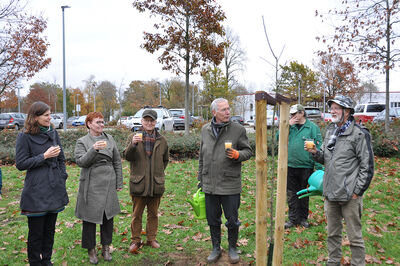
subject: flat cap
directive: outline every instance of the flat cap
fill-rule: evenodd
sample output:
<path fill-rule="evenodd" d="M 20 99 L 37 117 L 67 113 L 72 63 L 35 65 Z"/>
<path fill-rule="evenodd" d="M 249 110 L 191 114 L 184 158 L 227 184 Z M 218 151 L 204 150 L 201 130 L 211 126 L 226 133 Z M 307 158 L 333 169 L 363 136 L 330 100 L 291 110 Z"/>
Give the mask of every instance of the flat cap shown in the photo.
<path fill-rule="evenodd" d="M 157 120 L 157 112 L 151 109 L 147 109 L 143 112 L 142 117 L 142 118 L 146 117 L 150 117 L 154 120 Z"/>

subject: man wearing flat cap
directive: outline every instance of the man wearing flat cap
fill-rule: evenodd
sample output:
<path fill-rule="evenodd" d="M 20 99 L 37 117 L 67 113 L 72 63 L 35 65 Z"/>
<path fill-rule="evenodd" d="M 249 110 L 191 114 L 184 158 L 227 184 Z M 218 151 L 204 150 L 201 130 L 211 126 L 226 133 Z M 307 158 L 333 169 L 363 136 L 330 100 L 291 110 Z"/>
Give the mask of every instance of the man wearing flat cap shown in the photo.
<path fill-rule="evenodd" d="M 320 169 L 323 167 L 314 161 L 312 157 L 308 152 L 304 150 L 304 143 L 306 140 L 313 141 L 318 148 L 322 145 L 322 138 L 320 130 L 318 126 L 309 120 L 307 119 L 304 107 L 300 104 L 296 104 L 290 107 L 289 131 L 288 154 L 287 194 L 288 208 L 289 206 L 288 222 L 285 223 L 285 229 L 299 225 L 307 228 L 310 226 L 308 222 L 309 202 L 309 198 L 307 197 L 299 199 L 296 193 L 301 190 L 306 188 L 308 183 L 308 179 L 315 169 Z"/>
<path fill-rule="evenodd" d="M 166 139 L 159 133 L 155 127 L 157 120 L 157 112 L 151 109 L 147 109 L 143 111 L 141 122 L 142 126 L 137 133 L 131 134 L 128 138 L 127 145 L 123 153 L 125 159 L 130 162 L 130 193 L 133 203 L 133 210 L 131 226 L 132 240 L 129 248 L 129 252 L 134 254 L 138 253 L 138 250 L 142 245 L 141 237 L 142 233 L 142 217 L 145 207 L 147 207 L 146 240 L 146 244 L 154 248 L 159 248 L 160 244 L 156 241 L 156 237 L 158 225 L 158 210 L 161 198 L 165 189 L 165 169 L 168 163 L 169 158 L 168 145 Z"/>

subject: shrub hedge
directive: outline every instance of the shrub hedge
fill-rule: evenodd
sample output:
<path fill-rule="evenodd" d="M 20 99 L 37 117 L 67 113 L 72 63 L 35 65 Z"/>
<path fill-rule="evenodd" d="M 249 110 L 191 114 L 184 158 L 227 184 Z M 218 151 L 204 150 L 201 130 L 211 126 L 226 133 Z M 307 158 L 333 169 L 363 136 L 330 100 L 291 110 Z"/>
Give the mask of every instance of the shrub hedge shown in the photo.
<path fill-rule="evenodd" d="M 366 126 L 370 130 L 373 143 L 373 149 L 376 156 L 385 157 L 400 157 L 400 143 L 399 139 L 400 131 L 400 121 L 398 120 L 391 123 L 391 129 L 389 133 L 384 133 L 384 124 L 374 123 L 367 123 Z M 163 133 L 167 140 L 170 148 L 170 157 L 176 160 L 188 158 L 197 158 L 199 153 L 200 139 L 200 133 L 196 130 L 186 137 L 183 133 L 177 133 L 167 132 Z M 0 164 L 14 163 L 15 159 L 15 143 L 18 132 L 14 130 L 2 130 L 0 133 Z M 74 155 L 75 144 L 77 139 L 87 134 L 87 130 L 83 128 L 75 130 L 69 130 L 66 134 L 60 129 L 59 133 L 67 162 L 75 162 Z M 119 151 L 122 152 L 126 144 L 126 139 L 132 132 L 123 127 L 106 128 L 106 132 L 111 134 L 114 138 L 117 144 Z M 268 130 L 268 153 L 272 154 L 272 130 Z M 251 147 L 255 152 L 255 133 L 249 133 L 248 136 Z M 322 135 L 324 135 L 326 124 L 320 124 Z M 277 145 L 275 145 L 275 156 L 278 150 Z"/>

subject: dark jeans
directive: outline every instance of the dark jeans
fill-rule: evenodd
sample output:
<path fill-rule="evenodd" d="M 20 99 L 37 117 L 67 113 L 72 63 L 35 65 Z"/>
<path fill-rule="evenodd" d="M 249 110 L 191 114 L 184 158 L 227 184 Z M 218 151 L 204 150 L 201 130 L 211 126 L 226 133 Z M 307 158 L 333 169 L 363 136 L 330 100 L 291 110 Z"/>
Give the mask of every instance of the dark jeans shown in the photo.
<path fill-rule="evenodd" d="M 91 222 L 83 221 L 82 226 L 82 248 L 88 249 L 92 249 L 95 248 L 96 244 L 96 224 Z M 112 243 L 113 225 L 113 218 L 107 220 L 105 213 L 103 215 L 103 223 L 100 227 L 100 232 L 101 244 L 104 245 L 109 245 Z"/>
<path fill-rule="evenodd" d="M 221 223 L 222 207 L 224 212 L 225 217 L 227 220 L 226 225 L 228 229 L 232 229 L 237 228 L 241 225 L 238 219 L 238 211 L 240 204 L 240 194 L 230 195 L 219 195 L 205 194 L 206 210 L 206 215 L 209 226 L 215 226 L 220 227 Z"/>
<path fill-rule="evenodd" d="M 54 244 L 55 226 L 57 218 L 58 213 L 48 213 L 47 215 L 38 217 L 28 217 L 28 224 L 29 230 L 27 247 L 28 245 L 28 259 L 30 265 L 44 265 L 49 264 L 51 260 L 53 244 Z"/>
<path fill-rule="evenodd" d="M 295 224 L 299 224 L 302 220 L 307 220 L 308 216 L 309 208 L 309 197 L 304 197 L 306 198 L 299 199 L 296 193 L 301 190 L 306 188 L 308 183 L 308 179 L 313 172 L 313 169 L 305 168 L 294 168 L 288 167 L 287 184 L 287 198 L 289 209 L 289 220 Z"/>

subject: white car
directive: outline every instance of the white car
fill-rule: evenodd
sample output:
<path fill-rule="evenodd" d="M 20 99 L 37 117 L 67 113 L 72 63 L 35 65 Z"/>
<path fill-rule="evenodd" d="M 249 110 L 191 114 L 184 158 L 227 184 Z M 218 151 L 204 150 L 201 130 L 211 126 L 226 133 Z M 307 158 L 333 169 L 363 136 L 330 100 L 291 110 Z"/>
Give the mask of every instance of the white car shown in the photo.
<path fill-rule="evenodd" d="M 362 124 L 369 121 L 373 121 L 374 117 L 376 117 L 381 111 L 385 110 L 385 106 L 386 107 L 384 103 L 367 103 L 365 104 L 360 104 L 356 105 L 355 109 L 354 117 L 356 122 L 360 124 Z"/>
<path fill-rule="evenodd" d="M 277 112 L 275 112 L 275 115 L 273 119 L 273 114 L 274 110 L 272 110 L 268 109 L 267 112 L 267 127 L 271 127 L 273 124 L 276 128 L 279 124 L 279 118 L 277 114 Z"/>
<path fill-rule="evenodd" d="M 141 126 L 142 113 L 147 109 L 151 109 L 157 112 L 157 122 L 155 127 L 159 130 L 172 131 L 173 131 L 174 120 L 172 115 L 169 111 L 169 110 L 163 107 L 146 107 L 141 109 L 136 113 L 136 114 L 127 121 L 129 124 L 132 131 L 137 131 L 142 125 Z"/>
<path fill-rule="evenodd" d="M 51 114 L 51 118 L 50 122 L 54 125 L 55 128 L 62 129 L 63 127 L 63 122 L 61 117 L 56 114 Z"/>

